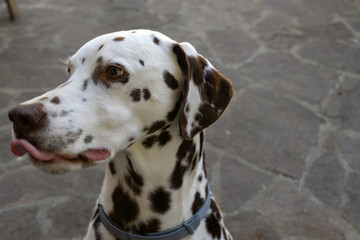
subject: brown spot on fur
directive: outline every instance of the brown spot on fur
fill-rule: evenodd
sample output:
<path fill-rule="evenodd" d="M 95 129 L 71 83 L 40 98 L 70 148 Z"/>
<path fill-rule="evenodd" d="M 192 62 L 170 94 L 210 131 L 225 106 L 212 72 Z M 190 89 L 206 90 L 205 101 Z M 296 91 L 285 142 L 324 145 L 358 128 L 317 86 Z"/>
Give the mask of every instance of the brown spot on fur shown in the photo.
<path fill-rule="evenodd" d="M 44 97 L 39 100 L 41 101 L 49 99 L 47 98 L 49 97 Z"/>
<path fill-rule="evenodd" d="M 190 76 L 193 78 L 191 78 L 195 84 L 199 86 L 203 84 L 204 77 L 203 74 L 203 70 L 201 66 L 201 64 L 198 58 L 192 57 L 188 57 L 188 60 L 190 68 Z"/>
<path fill-rule="evenodd" d="M 157 188 L 154 192 L 150 193 L 149 198 L 151 205 L 152 210 L 158 213 L 164 214 L 170 207 L 171 197 L 170 193 L 162 187 Z"/>
<path fill-rule="evenodd" d="M 174 90 L 178 88 L 179 86 L 178 82 L 172 74 L 167 71 L 164 71 L 163 76 L 165 82 L 170 89 Z"/>
<path fill-rule="evenodd" d="M 124 37 L 122 37 L 120 36 L 113 39 L 115 41 L 122 41 L 126 38 Z"/>
<path fill-rule="evenodd" d="M 56 97 L 52 98 L 50 102 L 56 105 L 57 105 L 61 102 L 60 101 L 59 97 Z"/>
<path fill-rule="evenodd" d="M 98 49 L 99 52 L 103 47 L 105 45 L 101 45 Z"/>

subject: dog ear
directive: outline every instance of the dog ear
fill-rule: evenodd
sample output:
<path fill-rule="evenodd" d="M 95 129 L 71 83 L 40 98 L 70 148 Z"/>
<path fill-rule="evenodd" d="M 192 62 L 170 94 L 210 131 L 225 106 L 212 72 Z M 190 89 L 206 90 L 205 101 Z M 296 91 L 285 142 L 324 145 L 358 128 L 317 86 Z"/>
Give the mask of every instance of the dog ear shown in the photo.
<path fill-rule="evenodd" d="M 189 140 L 193 138 L 198 133 L 216 121 L 222 114 L 228 105 L 233 94 L 233 90 L 230 80 L 225 77 L 216 70 L 207 59 L 197 53 L 194 47 L 189 43 L 178 43 L 173 46 L 173 50 L 177 57 L 178 63 L 182 71 L 184 82 L 183 98 L 181 106 L 179 110 L 179 121 L 181 133 L 184 139 Z"/>

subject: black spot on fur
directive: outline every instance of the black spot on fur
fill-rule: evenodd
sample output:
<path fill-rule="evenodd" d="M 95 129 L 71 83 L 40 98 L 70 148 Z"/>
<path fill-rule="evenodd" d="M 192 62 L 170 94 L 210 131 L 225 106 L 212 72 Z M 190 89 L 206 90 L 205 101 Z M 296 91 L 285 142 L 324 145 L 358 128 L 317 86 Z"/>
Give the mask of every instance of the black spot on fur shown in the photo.
<path fill-rule="evenodd" d="M 101 45 L 98 50 L 99 52 L 103 47 L 104 45 Z"/>
<path fill-rule="evenodd" d="M 117 37 L 112 40 L 116 41 L 122 41 L 126 38 L 124 37 L 120 37 L 122 36 L 118 37 Z"/>
<path fill-rule="evenodd" d="M 87 88 L 88 84 L 88 80 L 85 80 L 82 87 L 82 91 L 85 91 Z"/>
<path fill-rule="evenodd" d="M 52 98 L 50 102 L 56 105 L 60 103 L 60 101 L 59 97 L 55 97 L 53 98 Z"/>
<path fill-rule="evenodd" d="M 128 165 L 128 174 L 125 175 L 125 180 L 130 189 L 137 195 L 140 195 L 141 193 L 141 188 L 144 184 L 142 176 L 137 173 L 134 169 L 130 159 L 127 155 Z"/>
<path fill-rule="evenodd" d="M 115 223 L 119 226 L 122 226 L 130 222 L 135 221 L 138 217 L 140 209 L 136 200 L 129 196 L 129 194 L 125 192 L 120 184 L 115 188 L 115 189 L 112 195 L 113 208 L 114 210 L 113 212 L 109 214 L 109 218 Z"/>
<path fill-rule="evenodd" d="M 168 131 L 163 131 L 163 133 L 162 131 L 158 137 L 158 141 L 160 146 L 163 146 L 171 140 L 171 136 Z"/>
<path fill-rule="evenodd" d="M 182 102 L 182 94 L 176 103 L 174 109 L 170 112 L 168 113 L 167 118 L 169 121 L 173 121 L 176 117 L 177 115 Z"/>
<path fill-rule="evenodd" d="M 190 65 L 191 70 L 191 74 L 192 78 L 191 78 L 196 85 L 201 86 L 203 83 L 204 76 L 203 75 L 203 70 L 200 63 L 198 58 L 192 57 L 188 57 L 189 67 Z"/>
<path fill-rule="evenodd" d="M 143 97 L 146 102 L 149 98 L 150 100 L 151 95 L 150 91 L 148 90 L 150 89 L 144 88 L 143 91 Z"/>
<path fill-rule="evenodd" d="M 81 60 L 81 64 L 83 65 L 85 63 L 86 59 L 84 56 Z"/>
<path fill-rule="evenodd" d="M 84 143 L 87 144 L 91 143 L 93 139 L 93 136 L 89 135 L 87 135 L 84 139 Z"/>
<path fill-rule="evenodd" d="M 114 163 L 115 162 L 111 161 L 109 163 L 109 168 L 112 175 L 115 175 L 116 174 L 115 165 L 114 167 Z"/>
<path fill-rule="evenodd" d="M 202 175 L 199 175 L 198 180 L 200 182 L 202 182 L 202 178 L 203 179 Z"/>
<path fill-rule="evenodd" d="M 157 138 L 157 136 L 153 135 L 148 137 L 142 142 L 142 143 L 145 148 L 150 148 L 152 147 L 155 142 L 156 144 Z"/>
<path fill-rule="evenodd" d="M 214 239 L 220 239 L 221 235 L 221 228 L 218 220 L 212 212 L 206 219 L 206 225 L 207 231 L 211 234 Z"/>
<path fill-rule="evenodd" d="M 150 128 L 149 127 L 148 134 L 149 134 L 153 133 L 158 130 L 165 126 L 166 124 L 166 122 L 164 121 L 158 121 L 154 122 Z"/>
<path fill-rule="evenodd" d="M 134 228 L 133 231 L 135 233 L 142 235 L 146 235 L 146 234 L 160 231 L 160 223 L 159 219 L 153 218 L 151 218 L 151 219 L 144 222 L 142 221 L 140 221 L 139 226 Z"/>
<path fill-rule="evenodd" d="M 88 100 L 84 98 L 83 97 L 82 101 L 85 102 Z"/>
<path fill-rule="evenodd" d="M 211 199 L 211 203 L 210 208 L 215 215 L 218 220 L 220 220 L 222 218 L 221 215 L 220 211 L 218 206 L 214 200 L 215 199 Z"/>
<path fill-rule="evenodd" d="M 184 174 L 188 171 L 193 169 L 196 162 L 196 153 L 195 155 L 196 146 L 191 139 L 190 141 L 189 141 L 185 140 L 180 144 L 176 154 L 177 160 L 175 167 L 171 175 L 170 180 L 171 186 L 173 189 L 177 189 L 181 187 L 182 186 Z M 184 164 L 183 160 L 185 160 L 187 164 Z"/>
<path fill-rule="evenodd" d="M 204 134 L 202 130 L 200 133 L 200 151 L 199 160 L 202 156 L 203 152 L 204 138 Z"/>
<path fill-rule="evenodd" d="M 154 36 L 153 41 L 156 45 L 159 45 L 160 44 L 160 40 L 156 37 L 155 38 Z"/>
<path fill-rule="evenodd" d="M 167 71 L 164 71 L 163 76 L 165 82 L 170 89 L 174 90 L 178 88 L 179 86 L 179 85 L 177 81 L 173 75 Z"/>
<path fill-rule="evenodd" d="M 193 214 L 195 214 L 200 208 L 204 202 L 204 198 L 201 197 L 199 192 L 196 192 L 192 206 L 192 208 L 191 209 Z"/>
<path fill-rule="evenodd" d="M 170 180 L 171 186 L 171 188 L 175 189 L 179 189 L 182 185 L 183 181 L 183 177 L 187 169 L 186 167 L 181 165 L 181 161 L 178 161 L 176 164 L 175 168 L 172 173 Z"/>
<path fill-rule="evenodd" d="M 191 149 L 193 145 L 194 145 L 192 140 L 188 141 L 187 140 L 183 140 L 183 141 L 180 145 L 179 147 L 176 155 L 178 160 L 180 161 L 185 158 L 189 150 L 190 149 Z"/>
<path fill-rule="evenodd" d="M 135 89 L 131 91 L 130 96 L 132 99 L 132 101 L 137 102 L 139 102 L 141 99 L 141 90 L 139 89 Z"/>
<path fill-rule="evenodd" d="M 142 66 L 146 66 L 145 65 L 143 60 L 139 60 L 139 62 Z"/>
<path fill-rule="evenodd" d="M 171 196 L 169 192 L 167 191 L 162 187 L 159 188 L 154 191 L 155 192 L 150 193 L 149 198 L 151 205 L 152 210 L 158 213 L 162 213 L 163 214 L 170 208 Z"/>

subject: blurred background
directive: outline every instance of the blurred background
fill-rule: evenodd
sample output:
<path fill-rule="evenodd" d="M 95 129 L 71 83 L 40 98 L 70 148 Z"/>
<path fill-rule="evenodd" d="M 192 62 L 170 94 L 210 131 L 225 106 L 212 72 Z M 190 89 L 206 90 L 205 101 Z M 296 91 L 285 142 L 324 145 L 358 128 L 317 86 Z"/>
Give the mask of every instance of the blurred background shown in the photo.
<path fill-rule="evenodd" d="M 19 16 L 11 22 L 5 0 L 0 3 L 0 240 L 34 239 L 59 240 L 80 240 L 84 234 L 102 184 L 103 166 L 90 168 L 60 176 L 52 176 L 35 169 L 27 160 L 19 161 L 11 153 L 9 147 L 11 126 L 7 116 L 8 110 L 14 105 L 50 90 L 67 80 L 65 65 L 58 60 L 70 56 L 87 41 L 101 34 L 115 31 L 142 28 L 157 30 L 178 41 L 190 41 L 219 71 L 232 80 L 236 92 L 231 105 L 220 120 L 208 129 L 206 145 L 207 166 L 212 188 L 225 216 L 225 222 L 236 240 L 360 240 L 360 0 L 155 0 L 90 0 L 84 1 L 62 0 L 16 0 Z"/>

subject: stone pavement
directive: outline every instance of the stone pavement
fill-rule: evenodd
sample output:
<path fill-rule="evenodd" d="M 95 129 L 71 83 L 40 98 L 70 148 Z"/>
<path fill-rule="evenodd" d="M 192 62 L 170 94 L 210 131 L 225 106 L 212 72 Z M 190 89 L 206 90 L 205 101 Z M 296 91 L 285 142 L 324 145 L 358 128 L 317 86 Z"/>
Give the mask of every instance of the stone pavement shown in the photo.
<path fill-rule="evenodd" d="M 222 119 L 207 131 L 207 161 L 213 190 L 226 216 L 225 220 L 235 239 L 252 240 L 360 240 L 360 0 L 166 0 L 92 0 L 84 1 L 62 0 L 19 0 L 20 19 L 10 23 L 4 0 L 0 4 L 0 240 L 26 239 L 79 240 L 84 233 L 102 182 L 103 166 L 58 176 L 48 175 L 35 168 L 26 160 L 18 161 L 9 151 L 10 124 L 7 118 L 7 109 L 16 104 L 53 88 L 66 80 L 65 66 L 58 59 L 64 59 L 88 40 L 100 34 L 124 29 L 147 28 L 158 30 L 179 41 L 189 41 L 223 73 L 232 80 L 236 93 L 231 105 Z"/>

